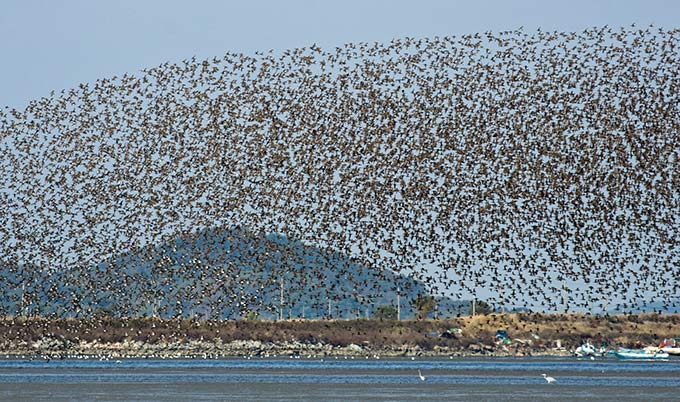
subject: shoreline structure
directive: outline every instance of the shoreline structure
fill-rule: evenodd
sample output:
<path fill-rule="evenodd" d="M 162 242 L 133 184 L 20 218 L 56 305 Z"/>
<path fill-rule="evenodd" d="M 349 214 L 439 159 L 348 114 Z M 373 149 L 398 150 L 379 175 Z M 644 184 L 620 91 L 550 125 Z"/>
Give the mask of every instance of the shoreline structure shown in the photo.
<path fill-rule="evenodd" d="M 680 314 L 642 314 L 603 316 L 576 314 L 550 314 L 520 313 L 516 314 L 493 314 L 442 320 L 360 320 L 218 321 L 180 320 L 149 318 L 50 319 L 37 317 L 8 317 L 0 319 L 0 356 L 7 358 L 25 357 L 34 358 L 198 358 L 302 356 L 315 357 L 347 355 L 357 356 L 569 356 L 585 341 L 609 347 L 634 347 L 656 346 L 665 338 L 676 338 L 680 333 Z M 495 337 L 495 330 L 507 330 L 509 337 L 505 342 Z"/>

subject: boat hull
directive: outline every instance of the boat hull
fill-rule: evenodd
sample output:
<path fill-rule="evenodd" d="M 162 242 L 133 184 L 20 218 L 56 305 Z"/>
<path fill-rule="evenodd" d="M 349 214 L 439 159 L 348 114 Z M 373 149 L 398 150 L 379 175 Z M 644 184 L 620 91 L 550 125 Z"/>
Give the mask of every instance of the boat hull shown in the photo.
<path fill-rule="evenodd" d="M 669 354 L 663 351 L 652 352 L 647 350 L 638 350 L 624 349 L 620 349 L 612 352 L 615 356 L 621 359 L 632 360 L 666 360 L 669 358 Z"/>
<path fill-rule="evenodd" d="M 664 347 L 660 349 L 663 352 L 667 353 L 671 355 L 680 355 L 680 347 Z"/>

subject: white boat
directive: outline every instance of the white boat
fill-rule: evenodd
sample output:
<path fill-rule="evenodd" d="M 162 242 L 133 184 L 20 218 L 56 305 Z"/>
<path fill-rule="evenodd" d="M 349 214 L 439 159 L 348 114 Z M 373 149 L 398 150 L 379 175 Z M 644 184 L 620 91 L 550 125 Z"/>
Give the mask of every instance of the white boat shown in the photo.
<path fill-rule="evenodd" d="M 664 339 L 659 346 L 659 350 L 663 351 L 672 355 L 680 355 L 680 343 L 677 338 L 671 338 L 669 339 Z"/>
<path fill-rule="evenodd" d="M 632 349 L 620 348 L 617 350 L 612 350 L 610 353 L 621 359 L 636 360 L 666 360 L 669 358 L 669 354 L 665 352 L 661 351 L 654 351 L 643 349 Z"/>
<path fill-rule="evenodd" d="M 603 356 L 607 350 L 604 346 L 597 348 L 590 342 L 585 342 L 580 346 L 576 349 L 574 353 L 579 357 L 592 356 Z"/>
<path fill-rule="evenodd" d="M 664 347 L 660 348 L 660 350 L 671 355 L 680 355 L 680 347 L 675 347 L 667 346 L 669 347 Z"/>

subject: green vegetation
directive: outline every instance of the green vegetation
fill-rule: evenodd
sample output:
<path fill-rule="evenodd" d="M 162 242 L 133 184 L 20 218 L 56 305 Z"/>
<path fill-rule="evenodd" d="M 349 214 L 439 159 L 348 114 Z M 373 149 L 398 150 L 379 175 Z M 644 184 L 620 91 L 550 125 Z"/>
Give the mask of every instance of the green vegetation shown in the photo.
<path fill-rule="evenodd" d="M 376 319 L 387 320 L 397 320 L 397 310 L 394 306 L 390 305 L 380 305 L 376 310 L 374 315 Z"/>
<path fill-rule="evenodd" d="M 475 300 L 474 303 L 475 303 L 474 310 L 471 305 L 469 312 L 469 315 L 481 315 L 490 314 L 494 312 L 494 310 L 492 306 L 491 306 L 486 302 L 482 300 Z"/>
<path fill-rule="evenodd" d="M 248 321 L 256 321 L 260 320 L 260 317 L 257 311 L 250 311 L 245 314 L 245 319 Z"/>
<path fill-rule="evenodd" d="M 436 301 L 434 296 L 421 294 L 412 300 L 413 307 L 416 311 L 416 319 L 423 319 L 428 317 L 436 307 Z"/>

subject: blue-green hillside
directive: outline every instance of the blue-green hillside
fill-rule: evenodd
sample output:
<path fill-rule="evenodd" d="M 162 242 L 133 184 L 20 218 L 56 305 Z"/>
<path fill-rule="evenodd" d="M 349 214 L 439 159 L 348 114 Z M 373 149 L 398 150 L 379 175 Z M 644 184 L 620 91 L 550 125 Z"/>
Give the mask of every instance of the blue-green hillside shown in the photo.
<path fill-rule="evenodd" d="M 399 306 L 403 318 L 413 316 L 415 312 L 412 301 L 418 296 L 428 294 L 423 282 L 377 267 L 368 267 L 339 253 L 304 244 L 277 234 L 257 234 L 245 229 L 211 229 L 176 238 L 164 244 L 131 251 L 90 266 L 74 266 L 65 270 L 4 264 L 0 278 L 0 287 L 4 289 L 0 305 L 5 315 L 40 315 L 66 317 L 86 317 L 96 315 L 129 316 L 192 317 L 200 319 L 231 319 L 258 316 L 263 319 L 290 318 L 343 318 L 374 317 L 378 307 L 386 305 Z M 430 314 L 448 316 L 467 312 L 469 302 L 457 302 L 438 297 L 438 308 Z"/>

